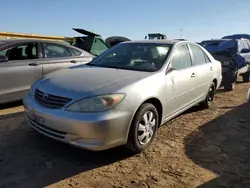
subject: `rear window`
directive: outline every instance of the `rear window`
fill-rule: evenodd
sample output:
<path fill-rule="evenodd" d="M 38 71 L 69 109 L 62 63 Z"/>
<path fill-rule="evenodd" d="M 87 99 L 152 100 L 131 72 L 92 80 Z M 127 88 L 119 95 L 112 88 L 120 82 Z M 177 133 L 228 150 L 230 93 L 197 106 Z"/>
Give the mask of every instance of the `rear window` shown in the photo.
<path fill-rule="evenodd" d="M 232 40 L 228 40 L 230 41 L 224 41 L 219 44 L 218 47 L 225 49 L 227 49 L 232 48 L 236 46 L 235 42 Z"/>
<path fill-rule="evenodd" d="M 208 46 L 218 46 L 219 45 L 221 41 L 218 41 L 210 40 L 208 41 L 202 41 L 200 44 L 205 47 Z"/>

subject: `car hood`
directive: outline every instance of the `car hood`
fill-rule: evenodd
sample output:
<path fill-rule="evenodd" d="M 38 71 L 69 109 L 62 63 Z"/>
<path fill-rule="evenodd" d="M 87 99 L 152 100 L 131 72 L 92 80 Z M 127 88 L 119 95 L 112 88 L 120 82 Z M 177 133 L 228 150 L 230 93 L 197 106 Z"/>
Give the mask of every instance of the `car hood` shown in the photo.
<path fill-rule="evenodd" d="M 39 81 L 35 84 L 35 88 L 42 90 L 44 92 L 65 97 L 68 97 L 76 99 L 90 96 L 110 93 L 117 92 L 123 88 L 153 74 L 154 73 L 126 70 L 109 68 L 95 67 L 84 65 L 82 66 L 74 67 L 67 69 L 57 71 L 47 76 L 43 79 Z"/>

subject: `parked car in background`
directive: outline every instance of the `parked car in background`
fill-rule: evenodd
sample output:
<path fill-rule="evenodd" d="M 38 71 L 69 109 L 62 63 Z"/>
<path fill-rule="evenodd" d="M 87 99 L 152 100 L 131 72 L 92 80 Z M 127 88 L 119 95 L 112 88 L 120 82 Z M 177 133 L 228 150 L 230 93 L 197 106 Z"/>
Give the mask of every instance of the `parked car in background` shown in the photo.
<path fill-rule="evenodd" d="M 212 39 L 210 40 L 204 40 L 199 43 L 200 45 L 204 47 L 208 46 L 212 46 L 217 45 L 221 42 L 225 40 L 221 39 Z"/>
<path fill-rule="evenodd" d="M 59 36 L 44 35 L 36 34 L 32 33 L 32 34 L 25 33 L 9 32 L 1 32 L 0 30 L 0 39 L 36 39 L 41 40 L 39 39 L 50 41 L 54 41 L 61 42 L 72 45 L 90 53 L 91 54 L 95 56 L 98 56 L 109 48 L 121 42 L 125 41 L 129 41 L 131 40 L 127 38 L 122 36 L 111 36 L 105 39 L 105 40 L 100 36 L 102 35 L 83 29 L 77 28 L 73 28 L 74 31 L 81 34 L 80 36 L 71 37 Z"/>
<path fill-rule="evenodd" d="M 222 66 L 222 72 L 223 78 L 222 83 L 224 87 L 225 90 L 230 91 L 234 89 L 234 84 L 236 81 L 238 76 L 242 76 L 244 82 L 249 82 L 250 80 L 250 65 L 249 67 L 250 59 L 250 41 L 247 39 L 217 39 L 219 40 L 214 40 L 202 41 L 201 43 L 204 48 L 213 55 L 214 58 L 221 62 Z"/>
<path fill-rule="evenodd" d="M 0 40 L 0 103 L 4 103 L 19 100 L 21 100 L 28 91 L 30 87 L 36 80 L 41 78 L 45 75 L 54 71 L 76 65 L 80 64 L 84 64 L 92 60 L 94 56 L 87 52 L 75 47 L 61 43 L 42 40 L 16 39 L 9 39 L 5 40 Z"/>
<path fill-rule="evenodd" d="M 88 64 L 70 68 L 55 72 L 34 83 L 28 95 L 23 100 L 24 108 L 26 109 L 28 121 L 34 129 L 43 134 L 54 139 L 71 144 L 75 146 L 91 150 L 102 150 L 121 145 L 125 145 L 130 149 L 136 152 L 139 152 L 145 149 L 151 144 L 159 126 L 195 105 L 199 104 L 204 108 L 209 108 L 214 98 L 215 92 L 221 82 L 221 66 L 220 62 L 215 60 L 209 53 L 198 44 L 186 41 L 154 40 L 146 40 L 142 41 L 133 41 L 120 43 L 106 51 Z"/>
<path fill-rule="evenodd" d="M 248 34 L 234 34 L 232 35 L 228 35 L 221 38 L 224 39 L 242 39 L 242 38 L 250 40 L 250 35 Z"/>

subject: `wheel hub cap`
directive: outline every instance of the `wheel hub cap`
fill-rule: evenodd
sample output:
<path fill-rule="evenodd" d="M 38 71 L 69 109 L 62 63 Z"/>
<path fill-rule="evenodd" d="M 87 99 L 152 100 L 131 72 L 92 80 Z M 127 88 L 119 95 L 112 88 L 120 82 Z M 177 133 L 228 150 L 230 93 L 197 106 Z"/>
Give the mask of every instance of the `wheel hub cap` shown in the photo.
<path fill-rule="evenodd" d="M 138 140 L 140 144 L 144 145 L 148 143 L 149 143 L 152 138 L 154 134 L 156 123 L 156 118 L 153 112 L 149 111 L 143 115 L 143 116 L 139 124 L 138 129 Z"/>

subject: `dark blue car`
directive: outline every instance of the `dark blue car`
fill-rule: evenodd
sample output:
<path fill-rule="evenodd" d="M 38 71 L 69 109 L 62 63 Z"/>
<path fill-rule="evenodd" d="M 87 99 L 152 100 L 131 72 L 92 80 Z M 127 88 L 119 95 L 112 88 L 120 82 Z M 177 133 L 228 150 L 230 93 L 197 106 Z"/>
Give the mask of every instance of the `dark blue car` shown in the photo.
<path fill-rule="evenodd" d="M 202 41 L 200 44 L 217 60 L 221 62 L 222 66 L 222 73 L 223 79 L 222 83 L 224 87 L 225 90 L 229 91 L 234 89 L 234 83 L 236 82 L 237 78 L 239 75 L 243 77 L 243 81 L 245 82 L 249 82 L 250 80 L 250 41 L 247 39 L 216 39 L 218 40 L 212 39 L 214 40 L 210 40 Z"/>

